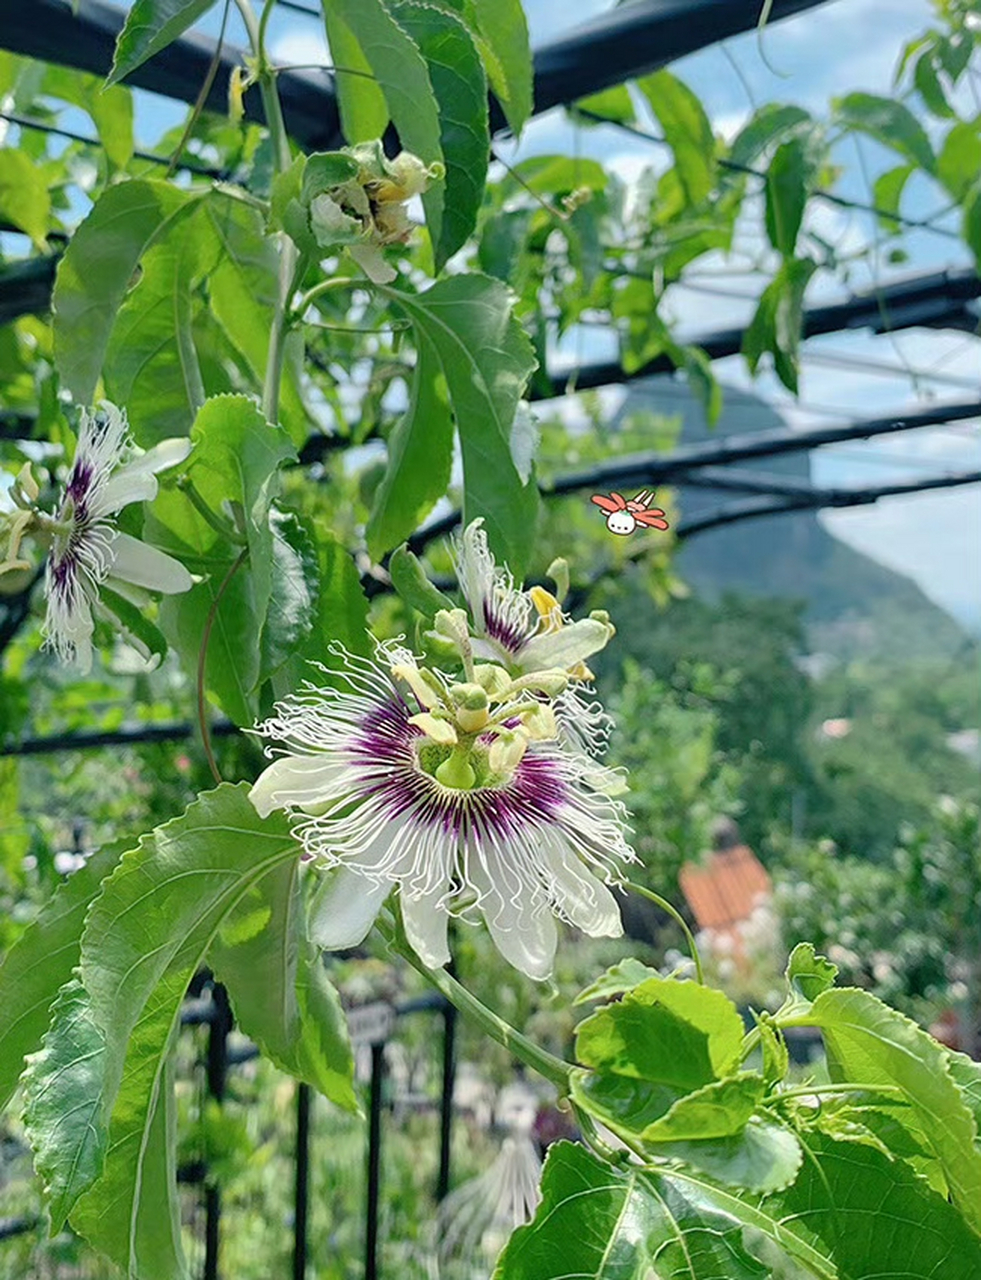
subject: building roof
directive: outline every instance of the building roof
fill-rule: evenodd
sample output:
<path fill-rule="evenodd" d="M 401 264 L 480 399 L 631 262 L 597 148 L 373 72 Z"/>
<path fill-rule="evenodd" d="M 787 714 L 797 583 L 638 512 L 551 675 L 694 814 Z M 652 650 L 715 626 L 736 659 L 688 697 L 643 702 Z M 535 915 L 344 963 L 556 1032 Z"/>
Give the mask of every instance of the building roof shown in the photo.
<path fill-rule="evenodd" d="M 772 883 L 768 873 L 750 849 L 742 844 L 731 849 L 713 853 L 705 865 L 686 863 L 679 876 L 681 889 L 700 929 L 728 929 L 749 917 L 761 898 L 771 893 Z"/>

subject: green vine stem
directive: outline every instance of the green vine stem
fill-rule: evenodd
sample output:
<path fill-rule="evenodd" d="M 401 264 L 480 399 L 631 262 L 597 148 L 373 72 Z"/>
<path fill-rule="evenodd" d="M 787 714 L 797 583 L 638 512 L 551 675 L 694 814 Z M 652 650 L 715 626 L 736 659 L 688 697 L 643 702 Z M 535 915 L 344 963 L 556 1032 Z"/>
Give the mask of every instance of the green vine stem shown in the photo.
<path fill-rule="evenodd" d="M 290 301 L 302 275 L 302 265 L 296 244 L 281 231 L 277 297 L 268 350 L 262 397 L 262 410 L 268 422 L 278 422 L 280 388 L 284 360 Z M 278 174 L 288 170 L 293 160 L 276 84 L 276 73 L 266 58 L 264 40 L 266 27 L 274 0 L 266 0 L 261 17 L 257 19 L 250 0 L 236 0 L 247 30 L 255 61 L 255 69 L 273 149 L 275 167 Z"/>
<path fill-rule="evenodd" d="M 207 655 L 211 634 L 219 605 L 235 574 L 248 556 L 248 547 L 244 547 L 229 568 L 210 606 L 203 631 L 199 650 L 196 679 L 197 703 L 197 713 L 204 751 L 216 785 L 220 785 L 223 780 L 213 753 L 206 711 L 205 678 Z"/>
<path fill-rule="evenodd" d="M 312 303 L 319 297 L 333 289 L 358 286 L 363 287 L 366 282 L 349 277 L 336 277 L 319 282 L 303 294 L 296 302 L 293 312 L 297 317 L 301 317 Z"/>
<path fill-rule="evenodd" d="M 414 968 L 460 1012 L 527 1066 L 533 1069 L 556 1086 L 562 1096 L 568 1094 L 571 1065 L 544 1050 L 486 1006 L 444 969 L 434 970 L 427 967 L 419 958 L 408 943 L 399 925 L 380 916 L 376 925 L 390 947 Z"/>
<path fill-rule="evenodd" d="M 674 906 L 668 901 L 655 892 L 629 880 L 624 882 L 627 889 L 649 899 L 668 914 L 678 923 L 684 934 L 695 969 L 698 983 L 704 985 L 704 973 L 700 957 L 695 940 L 687 923 Z"/>

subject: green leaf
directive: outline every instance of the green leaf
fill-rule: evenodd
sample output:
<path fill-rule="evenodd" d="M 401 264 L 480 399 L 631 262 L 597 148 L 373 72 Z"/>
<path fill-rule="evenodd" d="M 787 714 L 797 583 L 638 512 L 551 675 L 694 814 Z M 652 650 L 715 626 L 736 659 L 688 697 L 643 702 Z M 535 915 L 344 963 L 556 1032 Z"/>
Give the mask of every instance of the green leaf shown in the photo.
<path fill-rule="evenodd" d="M 947 1051 L 918 1026 L 867 992 L 851 989 L 830 989 L 819 994 L 805 1020 L 822 1029 L 832 1080 L 860 1085 L 892 1085 L 900 1088 L 920 1122 L 927 1140 L 941 1164 L 954 1202 L 975 1230 L 981 1229 L 981 1153 L 976 1146 L 977 1134 L 976 1120 L 949 1071 Z"/>
<path fill-rule="evenodd" d="M 53 295 L 55 357 L 62 384 L 80 405 L 91 404 L 117 314 L 144 253 L 158 236 L 186 211 L 193 198 L 167 182 L 138 180 L 109 186 L 73 235 L 59 263 Z"/>
<path fill-rule="evenodd" d="M 965 241 L 974 254 L 977 263 L 981 266 L 981 182 L 965 196 L 962 218 L 962 233 Z"/>
<path fill-rule="evenodd" d="M 499 1260 L 493 1280 L 561 1280 L 573 1276 L 601 1280 L 636 1280 L 650 1276 L 689 1280 L 765 1280 L 771 1272 L 745 1250 L 739 1219 L 714 1205 L 706 1195 L 694 1195 L 679 1181 L 648 1176 L 635 1169 L 611 1167 L 580 1146 L 561 1142 L 550 1147 L 542 1177 L 542 1201 L 532 1222 L 514 1232 Z"/>
<path fill-rule="evenodd" d="M 146 658 L 155 657 L 161 661 L 166 656 L 167 646 L 165 638 L 159 629 L 146 615 L 145 609 L 139 607 L 104 583 L 99 586 L 99 598 L 101 605 L 113 614 L 120 631 L 131 644 Z"/>
<path fill-rule="evenodd" d="M 306 941 L 299 884 L 299 860 L 282 864 L 252 887 L 225 921 L 208 955 L 215 973 L 227 988 L 237 1023 L 277 1066 L 316 1088 L 337 1105 L 357 1113 L 358 1103 L 352 1084 L 353 1062 L 344 1015 L 335 991 L 327 980 L 319 951 Z"/>
<path fill-rule="evenodd" d="M 432 620 L 438 611 L 454 609 L 454 603 L 431 583 L 420 561 L 404 544 L 395 550 L 389 562 L 389 572 L 394 588 L 407 606 L 415 610 L 427 619 Z"/>
<path fill-rule="evenodd" d="M 623 1000 L 596 1012 L 577 1027 L 576 1055 L 585 1066 L 666 1085 L 685 1091 L 695 1090 L 724 1074 L 739 1052 L 743 1038 L 743 1024 L 735 1007 L 722 993 L 695 983 L 658 978 L 650 978 L 626 993 Z"/>
<path fill-rule="evenodd" d="M 759 108 L 733 141 L 729 155 L 732 164 L 738 166 L 751 166 L 775 142 L 800 129 L 805 123 L 811 123 L 811 117 L 807 111 L 797 106 L 768 103 Z"/>
<path fill-rule="evenodd" d="M 865 133 L 908 158 L 918 167 L 930 173 L 935 170 L 935 157 L 927 134 L 915 116 L 901 102 L 862 92 L 854 92 L 836 100 L 834 104 L 839 122 L 844 127 Z"/>
<path fill-rule="evenodd" d="M 599 116 L 606 120 L 624 124 L 634 124 L 636 119 L 632 100 L 626 85 L 620 84 L 578 100 L 570 108 L 571 115 L 580 122 L 588 126 L 598 123 L 591 117 Z"/>
<path fill-rule="evenodd" d="M 441 130 L 438 107 L 430 80 L 426 61 L 415 43 L 389 12 L 382 0 L 331 0 L 332 28 L 338 23 L 344 24 L 356 40 L 383 94 L 403 148 L 415 154 L 427 165 L 443 159 L 440 140 Z M 434 247 L 441 242 L 445 194 L 443 182 L 432 182 L 423 198 L 427 222 Z"/>
<path fill-rule="evenodd" d="M 174 41 L 213 6 L 216 0 L 135 0 L 127 15 L 124 25 L 117 39 L 113 65 L 106 84 L 112 85 L 128 75 L 145 61 Z"/>
<path fill-rule="evenodd" d="M 716 425 L 723 406 L 723 394 L 721 385 L 714 374 L 711 361 L 703 349 L 689 344 L 675 350 L 687 375 L 689 387 L 696 393 L 702 405 L 707 424 L 712 428 Z"/>
<path fill-rule="evenodd" d="M 910 1280 L 972 1280 L 981 1273 L 981 1242 L 959 1213 L 900 1160 L 891 1160 L 872 1145 L 836 1141 L 822 1134 L 812 1133 L 805 1138 L 807 1156 L 795 1181 L 787 1190 L 765 1199 L 759 1208 L 835 1264 L 835 1275 L 848 1280 L 876 1280 L 888 1276 Z"/>
<path fill-rule="evenodd" d="M 808 195 L 807 182 L 810 170 L 802 142 L 798 139 L 792 139 L 777 148 L 767 171 L 765 191 L 765 218 L 768 237 L 772 246 L 785 258 L 793 257 Z"/>
<path fill-rule="evenodd" d="M 483 198 L 490 152 L 486 76 L 477 50 L 465 25 L 450 13 L 416 0 L 398 0 L 392 11 L 401 28 L 412 38 L 425 59 L 438 108 L 440 127 L 440 142 L 446 173 L 440 236 L 433 236 L 436 272 L 465 244 L 473 230 Z"/>
<path fill-rule="evenodd" d="M 645 965 L 634 957 L 626 957 L 609 968 L 598 978 L 578 994 L 573 1003 L 578 1005 L 599 999 L 605 1000 L 634 988 L 650 977 L 660 976 L 657 970 Z"/>
<path fill-rule="evenodd" d="M 764 1092 L 764 1081 L 760 1075 L 745 1073 L 711 1083 L 679 1099 L 666 1114 L 647 1126 L 640 1136 L 647 1143 L 687 1141 L 729 1137 L 742 1131 L 762 1100 Z"/>
<path fill-rule="evenodd" d="M 88 113 L 96 128 L 102 147 L 112 167 L 118 169 L 125 169 L 133 155 L 133 103 L 130 91 L 119 86 L 107 88 L 99 76 L 89 75 L 71 68 L 49 65 L 45 68 L 43 92 L 77 106 Z"/>
<path fill-rule="evenodd" d="M 53 1023 L 38 1052 L 30 1056 L 23 1079 L 26 1130 L 35 1154 L 35 1168 L 42 1181 L 53 1234 L 60 1232 L 78 1195 L 97 1178 L 101 1170 L 106 1136 L 102 1114 L 101 1074 L 105 1049 L 104 1033 L 93 1019 L 87 995 L 78 979 L 72 979 L 61 990 L 51 1009 Z"/>
<path fill-rule="evenodd" d="M 78 1200 L 71 1212 L 71 1226 L 125 1271 L 144 1280 L 182 1280 L 187 1274 L 180 1235 L 180 1205 L 176 1182 L 176 1107 L 173 1084 L 173 1049 L 179 1026 L 179 1010 L 186 992 L 187 976 L 179 967 L 166 973 L 153 991 L 127 1045 L 121 1081 L 112 1110 L 104 1165 L 99 1176 Z"/>
<path fill-rule="evenodd" d="M 751 373 L 755 374 L 764 351 L 772 353 L 775 371 L 783 384 L 796 395 L 798 383 L 798 357 L 803 319 L 803 299 L 808 284 L 817 267 L 813 259 L 786 259 L 763 291 L 754 316 L 744 335 L 742 349 Z"/>
<path fill-rule="evenodd" d="M 326 33 L 334 75 L 343 133 L 349 144 L 377 139 L 383 135 L 389 118 L 389 111 L 382 89 L 375 79 L 371 66 L 351 30 L 339 16 L 334 5 L 326 3 L 323 7 Z"/>
<path fill-rule="evenodd" d="M 375 560 L 411 534 L 447 490 L 450 480 L 453 446 L 453 423 L 440 355 L 421 326 L 416 333 L 416 365 L 413 375 L 409 405 L 388 439 L 388 463 L 383 479 L 376 491 L 366 530 L 367 549 Z"/>
<path fill-rule="evenodd" d="M 78 962 L 83 921 L 102 880 L 110 871 L 122 850 L 114 844 L 98 852 L 61 884 L 7 953 L 0 968 L 0 1006 L 4 1011 L 0 1029 L 0 1112 L 5 1108 L 13 1094 L 27 1054 L 39 1047 L 50 1020 L 49 1011 L 61 987 L 68 983 Z"/>
<path fill-rule="evenodd" d="M 29 236 L 37 248 L 44 249 L 51 218 L 51 202 L 47 184 L 43 173 L 24 152 L 8 147 L 0 150 L 0 216 Z"/>
<path fill-rule="evenodd" d="M 785 977 L 789 987 L 808 1001 L 812 1001 L 825 991 L 833 987 L 839 968 L 825 957 L 816 953 L 813 944 L 803 942 L 797 944 L 791 952 L 785 972 Z"/>
<path fill-rule="evenodd" d="M 962 122 L 955 125 L 948 131 L 937 160 L 937 178 L 956 200 L 962 200 L 977 180 L 981 167 L 981 131 L 977 122 Z"/>
<path fill-rule="evenodd" d="M 195 670 L 208 616 L 227 578 L 227 587 L 216 612 L 210 636 L 205 674 L 206 685 L 237 724 L 249 724 L 256 718 L 257 706 L 252 694 L 260 677 L 261 637 L 272 597 L 273 535 L 269 519 L 269 507 L 278 490 L 278 468 L 295 454 L 283 430 L 268 424 L 256 404 L 246 396 L 216 396 L 204 403 L 190 435 L 195 445 L 185 471 L 199 498 L 218 520 L 225 519 L 225 502 L 240 508 L 249 561 L 228 577 L 244 547 L 228 538 L 202 516 L 187 496 L 178 489 L 163 489 L 153 505 L 147 528 L 157 545 L 181 559 L 193 573 L 207 576 L 184 594 L 163 600 L 159 624 L 189 670 Z"/>
<path fill-rule="evenodd" d="M 538 507 L 538 492 L 533 480 L 523 485 L 511 452 L 511 435 L 518 401 L 536 361 L 529 340 L 511 312 L 511 296 L 502 282 L 476 273 L 444 279 L 422 294 L 410 295 L 384 287 L 380 289 L 406 312 L 417 334 L 430 345 L 441 365 L 451 407 L 461 439 L 464 474 L 464 523 L 483 515 L 492 551 L 520 579 L 524 574 L 532 547 Z"/>
<path fill-rule="evenodd" d="M 708 195 L 715 183 L 715 140 L 710 122 L 698 98 L 687 86 L 666 70 L 660 70 L 637 81 L 638 86 L 648 101 L 663 130 L 664 136 L 674 155 L 677 172 L 689 202 L 695 205 Z"/>
<path fill-rule="evenodd" d="M 490 82 L 514 135 L 518 137 L 533 108 L 533 69 L 526 16 L 521 0 L 496 0 L 493 4 L 476 0 L 466 5 L 466 15 L 472 29 L 481 37 L 482 51 Z"/>
<path fill-rule="evenodd" d="M 932 49 L 927 49 L 917 60 L 914 70 L 914 83 L 926 107 L 936 116 L 943 118 L 954 118 L 956 114 L 949 103 L 939 77 Z"/>
<path fill-rule="evenodd" d="M 142 260 L 139 278 L 124 300 L 113 325 L 106 354 L 104 372 L 107 396 L 125 407 L 137 443 L 146 448 L 174 435 L 187 435 L 205 396 L 193 327 L 196 286 L 217 264 L 220 248 L 209 217 L 199 208 L 181 222 L 176 231 L 151 247 Z"/>
<path fill-rule="evenodd" d="M 879 227 L 887 234 L 898 234 L 901 230 L 901 223 L 892 215 L 898 215 L 902 193 L 909 178 L 914 171 L 913 166 L 903 165 L 884 172 L 876 180 L 873 187 L 873 202 L 877 211 Z"/>
<path fill-rule="evenodd" d="M 319 590 L 319 580 L 316 547 L 297 515 L 273 507 L 268 515 L 271 538 L 272 569 L 269 599 L 261 633 L 258 686 L 280 669 L 301 646 L 312 630 Z"/>
<path fill-rule="evenodd" d="M 219 245 L 218 261 L 208 280 L 211 310 L 252 372 L 255 390 L 260 391 L 264 380 L 275 305 L 278 294 L 278 258 L 274 242 L 265 233 L 262 216 L 257 210 L 237 199 L 216 195 L 209 199 L 205 207 Z M 286 358 L 280 396 L 280 422 L 296 445 L 304 443 L 310 431 L 310 420 L 299 391 L 302 343 L 294 359 Z"/>
<path fill-rule="evenodd" d="M 804 1153 L 796 1136 L 784 1126 L 765 1119 L 751 1118 L 740 1133 L 731 1136 L 695 1141 L 661 1142 L 654 1149 L 657 1154 L 669 1159 L 679 1160 L 722 1182 L 754 1192 L 769 1193 L 784 1189 L 793 1182 L 801 1166 Z"/>

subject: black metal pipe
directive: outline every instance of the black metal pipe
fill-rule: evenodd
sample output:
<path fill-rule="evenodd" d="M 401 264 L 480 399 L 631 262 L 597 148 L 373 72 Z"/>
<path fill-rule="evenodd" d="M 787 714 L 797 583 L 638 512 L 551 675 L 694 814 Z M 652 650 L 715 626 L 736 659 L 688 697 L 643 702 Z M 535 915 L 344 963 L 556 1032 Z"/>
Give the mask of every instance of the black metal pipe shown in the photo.
<path fill-rule="evenodd" d="M 444 1030 L 442 1062 L 442 1084 L 440 1110 L 440 1153 L 436 1192 L 436 1200 L 441 1201 L 448 1194 L 451 1174 L 451 1153 L 453 1110 L 453 1099 L 455 1080 L 455 1052 L 457 1009 L 447 1001 L 443 1009 Z"/>
<path fill-rule="evenodd" d="M 215 982 L 210 992 L 216 1007 L 209 1028 L 206 1069 L 208 1094 L 220 1103 L 224 1098 L 227 1079 L 227 1038 L 232 1026 L 232 1017 L 226 991 L 222 984 Z M 212 1181 L 205 1188 L 205 1255 L 203 1280 L 219 1280 L 220 1232 L 221 1203 L 220 1190 Z"/>
<path fill-rule="evenodd" d="M 385 1064 L 384 1055 L 385 1047 L 383 1043 L 371 1044 L 371 1064 L 367 1166 L 364 1280 L 378 1280 L 378 1238 L 381 1162 L 381 1120 Z"/>
<path fill-rule="evenodd" d="M 294 1224 L 293 1280 L 305 1280 L 307 1265 L 307 1232 L 309 1197 L 309 1146 L 311 1103 L 311 1090 L 309 1085 L 299 1082 L 296 1093 L 297 1112 L 296 1131 Z"/>

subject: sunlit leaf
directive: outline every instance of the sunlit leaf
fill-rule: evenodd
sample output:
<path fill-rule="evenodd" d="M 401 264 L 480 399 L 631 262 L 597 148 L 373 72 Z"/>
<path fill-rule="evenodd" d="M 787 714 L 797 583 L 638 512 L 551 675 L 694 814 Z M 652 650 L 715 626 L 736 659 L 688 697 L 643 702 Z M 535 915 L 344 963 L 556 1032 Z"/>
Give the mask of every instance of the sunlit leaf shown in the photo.
<path fill-rule="evenodd" d="M 135 0 L 127 15 L 124 25 L 117 39 L 113 65 L 107 83 L 111 85 L 128 75 L 145 61 L 177 39 L 215 4 L 216 0 Z"/>

